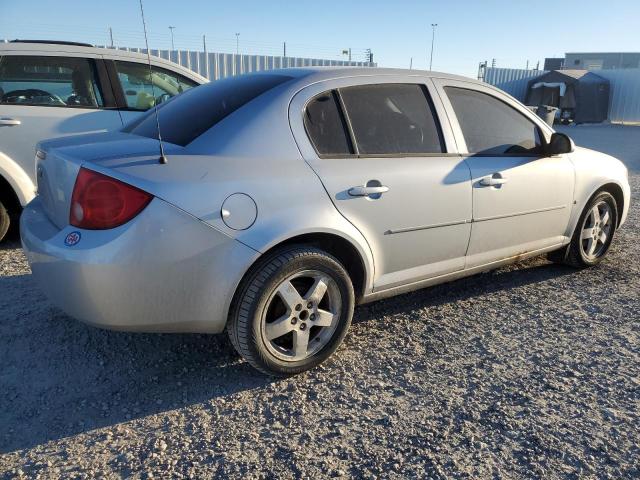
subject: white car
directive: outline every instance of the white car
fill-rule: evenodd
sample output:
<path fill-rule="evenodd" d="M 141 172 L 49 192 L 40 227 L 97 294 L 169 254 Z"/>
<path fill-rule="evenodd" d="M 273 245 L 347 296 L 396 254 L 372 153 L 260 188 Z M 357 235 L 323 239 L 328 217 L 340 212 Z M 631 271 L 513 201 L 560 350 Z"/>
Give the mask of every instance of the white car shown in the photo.
<path fill-rule="evenodd" d="M 0 44 L 0 242 L 6 233 L 12 218 L 16 219 L 22 207 L 32 200 L 35 194 L 35 175 L 34 148 L 38 140 L 82 133 L 116 130 L 154 105 L 190 88 L 208 82 L 205 78 L 172 62 L 151 56 L 152 74 L 150 83 L 148 59 L 146 55 L 110 49 L 95 48 L 90 45 L 67 42 L 35 41 L 14 41 Z"/>
<path fill-rule="evenodd" d="M 38 153 L 38 197 L 26 207 L 21 219 L 22 241 L 35 278 L 53 302 L 74 317 L 101 327 L 125 330 L 220 333 L 227 330 L 235 347 L 251 364 L 269 374 L 286 375 L 306 370 L 328 358 L 340 344 L 351 322 L 354 305 L 474 274 L 531 256 L 550 252 L 554 260 L 583 268 L 601 262 L 629 211 L 630 191 L 625 165 L 611 156 L 581 148 L 503 92 L 484 84 L 460 77 L 412 70 L 303 68 L 267 72 L 225 79 L 188 91 L 114 133 L 41 142 Z M 159 153 L 158 124 L 164 140 L 164 157 Z"/>

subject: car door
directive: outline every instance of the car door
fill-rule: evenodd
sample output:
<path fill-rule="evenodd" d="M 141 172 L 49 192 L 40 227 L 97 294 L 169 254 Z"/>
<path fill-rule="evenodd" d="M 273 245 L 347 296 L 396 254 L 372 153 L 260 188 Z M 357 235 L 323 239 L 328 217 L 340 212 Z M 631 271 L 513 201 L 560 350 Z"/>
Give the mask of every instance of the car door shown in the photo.
<path fill-rule="evenodd" d="M 568 239 L 565 235 L 572 207 L 574 183 L 574 168 L 567 155 L 546 156 L 543 148 L 552 132 L 525 108 L 495 90 L 471 83 L 438 79 L 437 84 L 450 115 L 459 146 L 471 171 L 473 196 L 473 220 L 467 262 L 468 268 L 566 243 Z"/>
<path fill-rule="evenodd" d="M 145 63 L 117 60 L 107 60 L 107 65 L 123 119 L 125 124 L 133 120 L 148 109 L 198 85 L 198 83 L 179 74 L 152 64 L 152 75 L 149 74 L 149 64 Z"/>
<path fill-rule="evenodd" d="M 378 291 L 463 269 L 470 231 L 471 207 L 470 173 L 468 167 L 454 152 L 451 132 L 440 106 L 433 101 L 427 79 L 389 76 L 378 79 L 366 78 L 339 79 L 311 86 L 296 95 L 291 104 L 291 121 L 294 134 L 304 157 L 320 178 L 337 209 L 365 236 L 372 250 L 375 267 L 374 290 Z"/>
<path fill-rule="evenodd" d="M 0 59 L 0 162 L 11 162 L 17 164 L 35 186 L 34 146 L 39 140 L 69 135 L 110 130 L 122 127 L 122 122 L 114 103 L 113 93 L 107 79 L 101 59 L 66 54 L 61 56 L 38 54 L 27 54 L 23 52 L 19 55 L 4 54 Z"/>

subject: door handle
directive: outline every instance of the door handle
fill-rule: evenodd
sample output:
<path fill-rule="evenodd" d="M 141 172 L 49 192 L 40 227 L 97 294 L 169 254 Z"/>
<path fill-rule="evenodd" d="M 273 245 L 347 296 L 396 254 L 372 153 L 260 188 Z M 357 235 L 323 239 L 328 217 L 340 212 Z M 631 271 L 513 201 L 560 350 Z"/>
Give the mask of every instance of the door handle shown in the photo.
<path fill-rule="evenodd" d="M 350 196 L 362 196 L 379 195 L 385 193 L 389 191 L 389 187 L 381 185 L 382 186 L 356 186 L 349 189 L 348 192 Z"/>
<path fill-rule="evenodd" d="M 0 121 L 0 126 L 13 126 L 20 125 L 22 121 L 18 120 L 9 118 L 1 118 Z"/>
<path fill-rule="evenodd" d="M 500 186 L 507 183 L 507 179 L 502 177 L 501 173 L 495 173 L 490 176 L 486 176 L 482 178 L 479 183 L 483 186 Z"/>

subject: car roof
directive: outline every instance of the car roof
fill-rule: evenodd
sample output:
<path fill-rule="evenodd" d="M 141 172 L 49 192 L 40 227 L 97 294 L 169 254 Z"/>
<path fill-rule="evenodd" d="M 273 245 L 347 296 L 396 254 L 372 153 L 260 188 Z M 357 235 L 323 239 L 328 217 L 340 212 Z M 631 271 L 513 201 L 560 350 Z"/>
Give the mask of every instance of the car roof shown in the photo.
<path fill-rule="evenodd" d="M 479 83 L 477 80 L 467 77 L 439 72 L 422 70 L 393 68 L 336 66 L 315 66 L 313 67 L 300 67 L 270 70 L 258 73 L 277 74 L 286 75 L 312 83 L 319 81 L 341 78 L 375 76 L 414 76 L 436 78 L 442 78 L 470 82 Z"/>
<path fill-rule="evenodd" d="M 9 54 L 18 55 L 22 53 L 38 53 L 54 55 L 63 55 L 67 54 L 82 55 L 100 55 L 107 59 L 116 59 L 125 61 L 129 60 L 147 63 L 147 53 L 138 53 L 112 48 L 104 48 L 84 45 L 79 43 L 67 42 L 45 43 L 45 41 L 32 41 L 24 40 L 13 42 L 0 42 L 0 55 L 5 55 Z M 207 83 L 208 80 L 195 72 L 171 61 L 152 55 L 151 58 L 154 64 L 167 68 L 184 75 L 200 83 Z"/>

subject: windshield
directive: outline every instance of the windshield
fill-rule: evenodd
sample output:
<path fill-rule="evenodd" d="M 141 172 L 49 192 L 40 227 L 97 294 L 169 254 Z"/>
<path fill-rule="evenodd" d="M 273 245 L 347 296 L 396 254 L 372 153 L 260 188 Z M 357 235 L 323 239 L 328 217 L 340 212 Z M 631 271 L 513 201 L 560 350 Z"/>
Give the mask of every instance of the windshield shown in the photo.
<path fill-rule="evenodd" d="M 254 74 L 223 79 L 191 89 L 163 104 L 157 109 L 162 137 L 163 141 L 183 146 L 190 143 L 223 119 L 249 102 L 271 89 L 293 78 L 291 76 L 272 74 Z M 155 114 L 155 109 L 150 109 L 147 113 L 124 128 L 124 132 L 151 138 L 158 138 Z"/>

